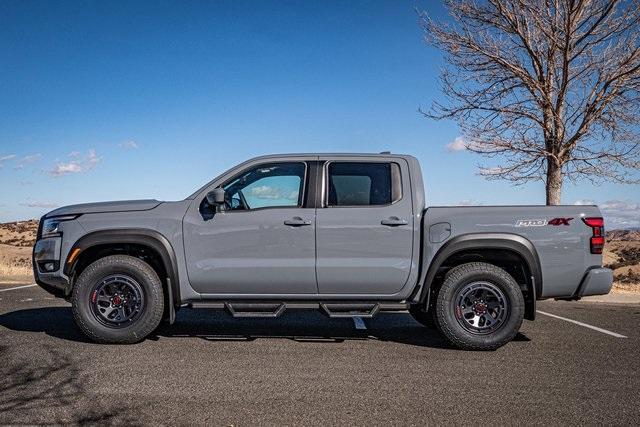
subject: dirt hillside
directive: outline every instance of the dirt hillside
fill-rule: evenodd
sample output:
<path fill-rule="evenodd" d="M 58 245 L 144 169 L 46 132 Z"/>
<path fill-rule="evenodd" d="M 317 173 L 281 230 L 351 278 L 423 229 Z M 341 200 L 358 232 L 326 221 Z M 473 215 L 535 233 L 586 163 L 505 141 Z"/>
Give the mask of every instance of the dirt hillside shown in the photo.
<path fill-rule="evenodd" d="M 0 223 L 0 283 L 33 283 L 33 276 L 31 266 L 31 257 L 32 247 L 35 241 L 38 225 L 38 220 L 29 220 L 9 223 Z"/>
<path fill-rule="evenodd" d="M 32 220 L 4 223 L 0 223 L 0 244 L 22 247 L 32 247 L 35 242 L 36 235 L 39 221 L 35 219 Z"/>
<path fill-rule="evenodd" d="M 38 220 L 33 220 L 5 223 L 0 223 L 0 283 L 33 282 L 33 277 L 31 267 L 31 248 L 35 241 L 38 225 Z M 614 288 L 615 292 L 629 292 L 640 293 L 640 230 L 613 230 L 607 232 L 607 242 L 604 254 L 604 265 L 613 269 L 615 281 Z"/>
<path fill-rule="evenodd" d="M 622 292 L 629 292 L 640 293 L 640 237 L 637 232 L 628 233 L 627 236 L 634 237 L 636 240 L 624 240 L 613 238 L 606 243 L 603 262 L 605 266 L 614 270 L 614 290 Z"/>

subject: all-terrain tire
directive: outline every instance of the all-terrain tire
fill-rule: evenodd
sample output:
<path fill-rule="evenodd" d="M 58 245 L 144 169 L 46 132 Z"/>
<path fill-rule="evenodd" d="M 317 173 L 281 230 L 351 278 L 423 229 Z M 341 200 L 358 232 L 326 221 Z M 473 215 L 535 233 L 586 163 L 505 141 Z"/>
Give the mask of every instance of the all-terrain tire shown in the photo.
<path fill-rule="evenodd" d="M 93 341 L 100 343 L 125 344 L 135 343 L 142 340 L 157 328 L 163 316 L 164 306 L 163 290 L 161 281 L 154 269 L 147 263 L 135 257 L 124 255 L 112 255 L 97 260 L 91 264 L 81 273 L 74 286 L 71 299 L 74 320 L 83 333 Z M 139 312 L 131 322 L 113 326 L 104 321 L 92 306 L 95 299 L 95 286 L 107 278 L 119 275 L 128 278 L 138 284 L 143 303 Z"/>
<path fill-rule="evenodd" d="M 513 277 L 504 270 L 494 265 L 480 262 L 474 262 L 457 266 L 448 272 L 437 294 L 435 316 L 436 324 L 441 333 L 456 347 L 467 350 L 495 350 L 512 340 L 518 332 L 524 317 L 525 306 L 522 292 Z M 473 331 L 473 326 L 468 326 L 458 305 L 461 293 L 475 283 L 483 283 L 496 288 L 504 297 L 505 307 L 504 316 L 496 329 L 488 332 Z M 480 305 L 481 309 L 487 307 Z"/>

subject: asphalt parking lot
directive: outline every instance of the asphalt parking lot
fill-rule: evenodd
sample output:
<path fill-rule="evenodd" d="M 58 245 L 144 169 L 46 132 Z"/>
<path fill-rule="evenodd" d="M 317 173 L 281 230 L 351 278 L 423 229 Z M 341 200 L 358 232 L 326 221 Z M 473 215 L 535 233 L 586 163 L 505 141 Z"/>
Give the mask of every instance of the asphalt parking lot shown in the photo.
<path fill-rule="evenodd" d="M 154 337 L 134 346 L 97 345 L 86 341 L 74 325 L 69 305 L 34 286 L 12 290 L 17 285 L 0 287 L 0 424 L 101 422 L 134 424 L 163 423 L 231 425 L 266 424 L 423 424 L 427 423 L 636 424 L 640 423 L 640 305 L 610 305 L 582 302 L 540 302 L 538 310 L 603 329 L 597 330 L 541 313 L 535 322 L 526 321 L 515 341 L 492 353 L 466 352 L 452 349 L 437 333 L 419 325 L 407 314 L 384 314 L 360 323 L 349 319 L 329 319 L 317 312 L 286 312 L 280 319 L 234 319 L 224 313 L 206 310 L 181 310 L 174 326 L 162 326 Z"/>

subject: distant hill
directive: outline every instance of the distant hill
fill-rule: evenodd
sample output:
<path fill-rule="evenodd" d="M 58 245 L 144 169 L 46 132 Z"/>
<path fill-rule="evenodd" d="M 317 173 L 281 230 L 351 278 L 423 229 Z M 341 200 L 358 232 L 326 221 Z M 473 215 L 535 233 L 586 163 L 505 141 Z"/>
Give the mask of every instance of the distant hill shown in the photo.
<path fill-rule="evenodd" d="M 0 223 L 0 244 L 6 244 L 14 246 L 25 247 L 32 246 L 35 242 L 36 235 L 39 222 L 37 219 L 31 219 L 29 220 L 3 223 Z M 610 230 L 606 232 L 606 237 L 607 241 L 640 241 L 640 228 L 632 228 L 628 229 L 622 229 Z"/>
<path fill-rule="evenodd" d="M 31 248 L 35 242 L 38 226 L 38 219 L 4 223 L 0 223 L 0 283 L 11 281 L 32 281 L 31 262 Z M 611 230 L 606 232 L 607 242 L 604 253 L 604 265 L 614 270 L 615 290 L 626 292 L 640 292 L 640 228 L 621 230 Z"/>
<path fill-rule="evenodd" d="M 39 222 L 36 218 L 30 220 L 4 223 L 0 223 L 0 244 L 4 244 L 21 247 L 31 247 L 35 242 Z"/>
<path fill-rule="evenodd" d="M 606 232 L 606 241 L 640 241 L 640 229 L 635 228 L 633 229 L 611 230 Z"/>
<path fill-rule="evenodd" d="M 33 283 L 33 278 L 31 263 L 31 248 L 35 242 L 38 225 L 38 220 L 23 221 L 4 223 L 0 223 L 0 283 Z"/>

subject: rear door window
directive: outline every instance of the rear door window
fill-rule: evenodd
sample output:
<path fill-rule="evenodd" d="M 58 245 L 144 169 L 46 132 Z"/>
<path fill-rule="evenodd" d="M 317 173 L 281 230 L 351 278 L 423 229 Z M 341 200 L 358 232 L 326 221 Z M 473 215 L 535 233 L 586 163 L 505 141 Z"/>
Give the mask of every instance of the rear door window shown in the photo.
<path fill-rule="evenodd" d="M 400 169 L 396 163 L 388 162 L 331 162 L 328 166 L 327 206 L 381 206 L 391 204 L 401 199 Z"/>

